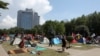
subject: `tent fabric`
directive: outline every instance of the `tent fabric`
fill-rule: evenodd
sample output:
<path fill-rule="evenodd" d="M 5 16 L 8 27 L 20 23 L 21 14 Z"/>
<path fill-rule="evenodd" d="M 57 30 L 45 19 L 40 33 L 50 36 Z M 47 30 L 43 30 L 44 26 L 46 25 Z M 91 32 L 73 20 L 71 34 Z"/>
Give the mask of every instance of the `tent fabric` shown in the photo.
<path fill-rule="evenodd" d="M 49 43 L 49 40 L 45 37 L 44 36 L 43 43 L 45 44 Z"/>
<path fill-rule="evenodd" d="M 83 38 L 81 38 L 77 41 L 80 43 L 83 43 Z"/>
<path fill-rule="evenodd" d="M 74 38 L 72 42 L 73 43 L 77 43 L 77 42 Z"/>
<path fill-rule="evenodd" d="M 55 44 L 60 44 L 61 42 L 62 41 L 58 38 L 53 38 L 54 45 Z"/>
<path fill-rule="evenodd" d="M 19 44 L 21 41 L 21 39 L 19 38 L 15 38 L 13 42 L 13 45 Z"/>

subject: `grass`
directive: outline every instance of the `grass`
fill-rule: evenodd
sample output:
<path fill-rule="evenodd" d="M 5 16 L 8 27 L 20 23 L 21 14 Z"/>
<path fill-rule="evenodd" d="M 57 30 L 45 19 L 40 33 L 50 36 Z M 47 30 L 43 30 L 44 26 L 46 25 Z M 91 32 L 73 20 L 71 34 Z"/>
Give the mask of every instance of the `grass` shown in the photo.
<path fill-rule="evenodd" d="M 70 54 L 68 53 L 64 53 L 66 52 L 60 53 L 56 52 L 55 50 L 47 49 L 46 50 L 45 49 L 41 55 L 33 54 L 29 53 L 31 52 L 26 53 L 14 54 L 8 54 L 11 56 L 68 56 Z M 10 43 L 11 42 L 4 42 L 2 45 L 7 52 L 10 50 L 12 50 L 16 49 L 15 46 L 11 46 Z"/>

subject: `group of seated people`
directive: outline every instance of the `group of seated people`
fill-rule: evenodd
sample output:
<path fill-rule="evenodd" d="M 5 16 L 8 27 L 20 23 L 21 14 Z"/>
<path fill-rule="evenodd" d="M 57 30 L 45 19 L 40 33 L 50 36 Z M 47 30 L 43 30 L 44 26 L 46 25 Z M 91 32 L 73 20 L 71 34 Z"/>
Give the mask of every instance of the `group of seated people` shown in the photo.
<path fill-rule="evenodd" d="M 10 39 L 10 37 L 6 34 L 1 34 L 0 37 L 0 43 L 3 43 L 3 41 L 9 41 Z"/>

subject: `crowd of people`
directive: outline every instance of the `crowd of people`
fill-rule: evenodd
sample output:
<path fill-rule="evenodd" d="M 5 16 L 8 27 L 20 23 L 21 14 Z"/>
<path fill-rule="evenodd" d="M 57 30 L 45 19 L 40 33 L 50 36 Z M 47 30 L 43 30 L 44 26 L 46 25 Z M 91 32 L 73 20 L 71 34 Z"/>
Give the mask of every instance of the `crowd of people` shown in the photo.
<path fill-rule="evenodd" d="M 42 42 L 43 44 L 44 38 L 47 38 L 48 39 L 48 46 L 51 47 L 55 44 L 54 43 L 52 39 L 55 37 L 55 35 L 52 35 L 49 37 L 48 38 L 44 35 L 39 35 L 25 34 L 20 34 L 18 33 L 13 36 L 10 36 L 6 34 L 4 34 L 0 35 L 0 42 L 3 43 L 5 41 L 10 41 L 11 43 L 9 44 L 14 45 L 15 45 L 21 48 L 24 48 L 26 46 L 26 42 L 29 44 L 31 44 L 31 41 L 34 41 L 32 42 L 36 41 L 41 44 Z M 64 48 L 66 47 L 66 42 L 65 37 L 59 36 L 61 35 L 56 35 L 56 37 L 57 37 L 62 40 L 62 48 L 64 52 Z M 36 43 L 31 45 L 34 45 L 32 46 L 36 45 Z"/>
<path fill-rule="evenodd" d="M 44 40 L 44 38 L 47 38 L 48 39 L 49 43 L 48 41 L 48 46 L 51 47 L 55 44 L 54 43 L 52 39 L 56 36 L 57 37 L 61 40 L 62 46 L 62 52 L 66 51 L 64 50 L 69 48 L 68 47 L 67 44 L 68 46 L 68 40 L 66 38 L 68 37 L 65 35 L 57 35 L 51 34 L 47 37 L 43 34 L 44 35 L 37 35 L 39 34 L 34 35 L 30 34 L 20 34 L 18 33 L 16 34 L 12 37 L 6 34 L 4 34 L 0 35 L 0 42 L 3 43 L 3 41 L 10 41 L 11 43 L 11 45 L 16 45 L 20 47 L 21 48 L 23 48 L 27 46 L 25 44 L 27 43 L 32 45 L 30 46 L 34 46 L 38 45 L 35 43 L 31 43 L 31 42 L 38 41 L 38 43 L 42 44 Z M 80 39 L 82 39 L 82 43 L 85 44 L 99 44 L 100 46 L 100 36 L 98 35 L 97 37 L 95 33 L 92 34 L 91 37 L 84 37 L 80 34 L 79 33 L 77 34 L 72 35 L 73 39 L 77 41 L 78 42 L 80 42 Z"/>
<path fill-rule="evenodd" d="M 0 37 L 0 43 L 3 43 L 3 41 L 9 41 L 10 39 L 9 35 L 5 34 L 1 34 Z"/>

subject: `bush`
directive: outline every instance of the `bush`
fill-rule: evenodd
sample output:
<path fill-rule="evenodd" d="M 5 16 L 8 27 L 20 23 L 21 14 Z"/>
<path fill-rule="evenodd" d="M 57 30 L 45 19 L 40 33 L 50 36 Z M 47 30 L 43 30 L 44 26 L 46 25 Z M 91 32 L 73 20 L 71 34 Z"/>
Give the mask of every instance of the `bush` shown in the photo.
<path fill-rule="evenodd" d="M 69 44 L 70 45 L 66 47 L 69 48 L 71 47 L 70 44 L 73 40 L 73 37 L 71 36 L 67 36 L 66 38 Z"/>
<path fill-rule="evenodd" d="M 73 37 L 71 36 L 67 36 L 66 38 L 69 43 L 71 43 L 73 41 Z"/>

